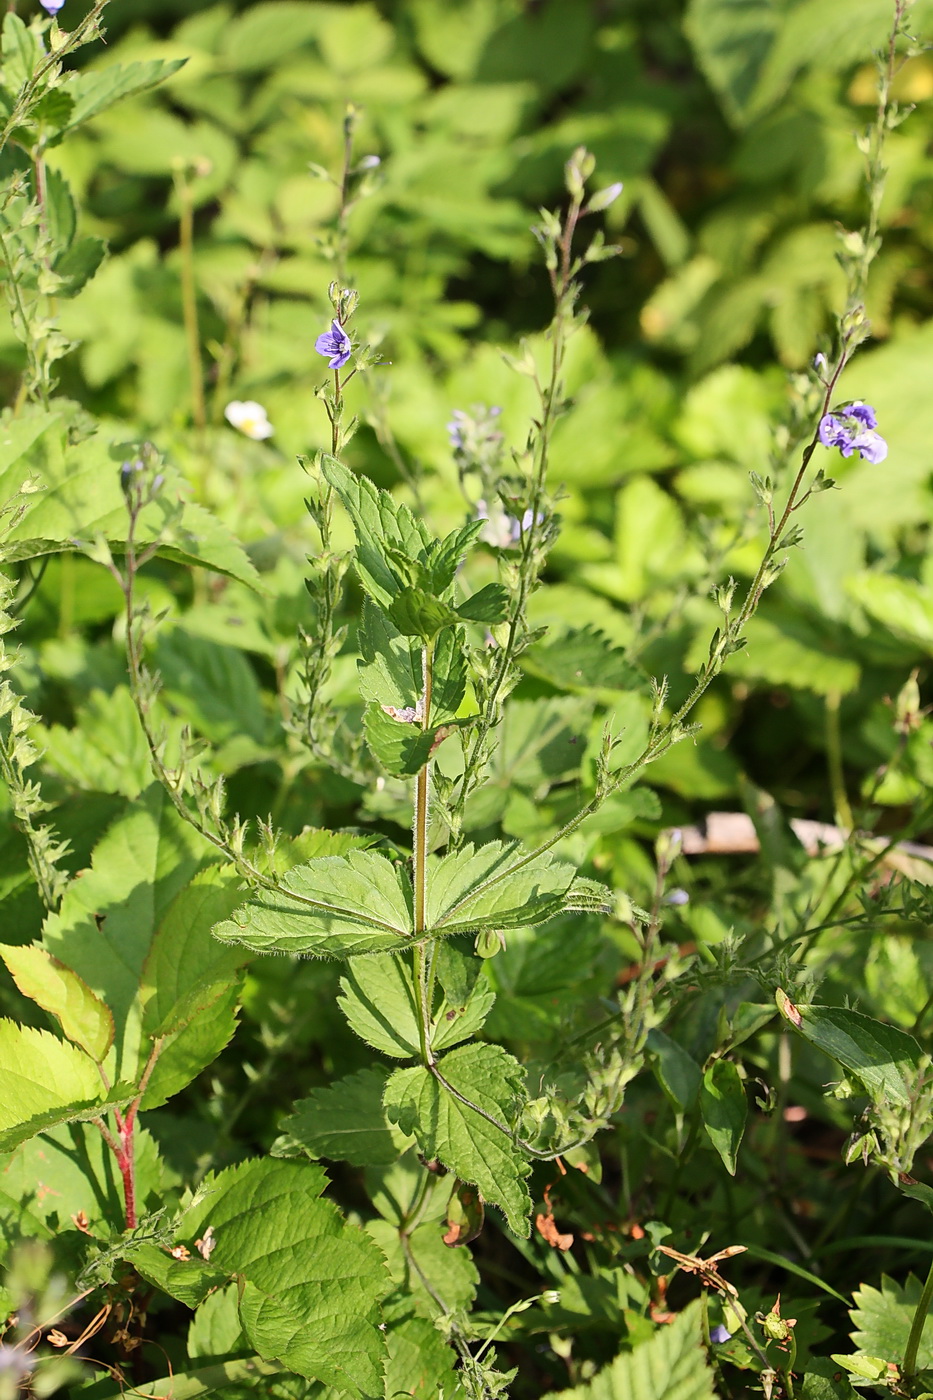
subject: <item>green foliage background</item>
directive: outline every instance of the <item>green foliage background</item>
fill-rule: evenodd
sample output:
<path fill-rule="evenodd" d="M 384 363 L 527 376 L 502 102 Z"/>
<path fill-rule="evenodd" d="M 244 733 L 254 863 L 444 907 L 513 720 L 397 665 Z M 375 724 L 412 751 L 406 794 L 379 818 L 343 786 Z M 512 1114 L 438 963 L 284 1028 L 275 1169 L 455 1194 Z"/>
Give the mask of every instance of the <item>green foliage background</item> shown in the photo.
<path fill-rule="evenodd" d="M 502 364 L 551 314 L 530 225 L 538 206 L 560 202 L 567 153 L 583 143 L 597 156 L 599 183 L 625 182 L 604 229 L 625 255 L 588 270 L 589 325 L 570 345 L 568 413 L 558 422 L 551 461 L 564 524 L 531 615 L 557 642 L 534 649 L 508 716 L 492 778 L 470 815 L 476 832 L 536 842 L 558 826 L 592 776 L 606 708 L 639 749 L 649 706 L 630 669 L 669 676 L 674 702 L 686 694 L 719 614 L 707 595 L 714 580 L 753 575 L 764 538 L 749 471 L 766 473 L 789 382 L 825 347 L 844 296 L 836 230 L 864 219 L 863 162 L 853 137 L 873 116 L 876 49 L 890 26 L 889 0 L 349 0 L 274 0 L 239 6 L 119 0 L 107 15 L 109 38 L 81 66 L 186 59 L 168 81 L 96 116 L 48 157 L 77 197 L 80 238 L 105 240 L 108 257 L 58 317 L 75 348 L 60 361 L 60 394 L 104 422 L 75 472 L 54 455 L 55 417 L 0 442 L 0 481 L 15 488 L 21 453 L 32 451 L 53 487 L 15 532 L 23 559 L 48 554 L 45 571 L 22 565 L 17 688 L 37 715 L 41 784 L 75 874 L 103 839 L 126 878 L 104 892 L 115 917 L 131 897 L 141 851 L 155 883 L 164 841 L 188 863 L 157 901 L 159 916 L 203 861 L 161 812 L 123 670 L 120 592 L 105 572 L 67 545 L 120 514 L 119 444 L 150 437 L 218 524 L 149 567 L 140 586 L 163 619 L 149 661 L 162 674 L 172 745 L 188 725 L 243 816 L 273 819 L 294 841 L 276 853 L 280 870 L 316 854 L 314 827 L 342 827 L 346 851 L 375 836 L 404 847 L 411 806 L 399 782 L 369 786 L 296 752 L 286 718 L 302 687 L 290 640 L 308 622 L 306 482 L 295 457 L 331 446 L 313 340 L 329 323 L 336 191 L 307 167 L 339 168 L 346 104 L 360 107 L 357 152 L 381 157 L 347 223 L 347 268 L 362 300 L 358 321 L 383 363 L 347 390 L 362 426 L 345 460 L 447 531 L 465 516 L 445 425 L 454 409 L 497 404 L 508 444 L 521 452 L 535 400 L 528 382 Z M 924 686 L 933 649 L 931 311 L 933 56 L 918 54 L 899 73 L 895 95 L 918 108 L 889 138 L 884 233 L 867 303 L 874 337 L 845 379 L 845 396 L 873 403 L 890 450 L 884 464 L 826 459 L 840 487 L 809 504 L 803 545 L 751 624 L 747 644 L 698 706 L 699 735 L 675 747 L 574 839 L 572 856 L 640 905 L 652 899 L 651 838 L 721 808 L 752 813 L 763 854 L 677 863 L 691 902 L 669 913 L 670 949 L 707 958 L 814 903 L 821 880 L 787 834 L 790 817 L 842 822 L 866 803 L 879 830 L 928 837 L 932 726 L 924 714 L 906 740 L 895 731 L 893 701 L 914 671 Z M 852 1115 L 822 1092 L 828 1062 L 805 1046 L 790 1080 L 774 1030 L 752 1042 L 743 1073 L 775 1085 L 776 1112 L 751 1111 L 737 1179 L 728 1178 L 742 1134 L 726 1121 L 685 1180 L 678 1162 L 684 1116 L 716 1083 L 690 1078 L 717 1041 L 753 1037 L 757 989 L 748 981 L 743 1010 L 721 989 L 670 1038 L 652 1031 L 655 1078 L 641 1077 L 598 1166 L 555 1186 L 553 1165 L 534 1168 L 532 1198 L 551 1185 L 566 1217 L 592 1244 L 583 1264 L 545 1244 L 481 1236 L 479 1314 L 491 1318 L 546 1280 L 561 1299 L 514 1319 L 504 1354 L 518 1370 L 513 1394 L 632 1395 L 628 1350 L 671 1372 L 685 1333 L 653 1332 L 646 1288 L 627 1266 L 648 1256 L 631 1224 L 661 1221 L 679 1248 L 749 1244 L 743 1288 L 766 1312 L 777 1290 L 794 1296 L 802 1349 L 841 1350 L 850 1324 L 837 1300 L 865 1279 L 859 1305 L 906 1333 L 900 1277 L 926 1268 L 925 1215 L 875 1172 L 858 1194 L 839 1158 Z M 245 970 L 239 1027 L 232 993 L 212 1004 L 151 1094 L 145 1188 L 154 1204 L 213 1170 L 247 1193 L 241 1161 L 327 1117 L 328 1084 L 350 1073 L 361 1104 L 379 1103 L 379 1074 L 338 1008 L 338 993 L 364 1018 L 378 999 L 329 964 L 266 959 Z M 625 933 L 589 915 L 515 933 L 484 975 L 498 996 L 484 1029 L 544 1075 L 551 1042 L 585 1006 L 609 997 L 638 949 Z M 807 962 L 825 1003 L 847 1003 L 923 1038 L 933 960 L 923 911 L 917 921 L 832 929 Z M 362 1169 L 382 1217 L 370 1231 L 388 1252 L 404 1192 L 388 1166 L 409 1143 L 405 1108 L 336 1172 L 334 1194 L 349 1211 L 363 1210 Z M 22 946 L 40 937 L 44 912 L 25 864 L 23 836 L 9 819 L 0 835 L 2 942 Z M 181 165 L 188 164 L 208 424 L 193 429 L 179 240 Z M 186 1345 L 167 1343 L 179 1364 L 238 1352 L 230 1290 L 198 1312 Z M 627 668 L 580 678 L 560 664 L 560 637 L 588 624 L 625 650 Z M 351 633 L 329 684 L 332 701 L 356 705 L 356 586 L 343 609 Z M 250 442 L 223 421 L 228 399 L 259 399 L 276 429 L 269 443 Z M 12 403 L 23 366 L 20 342 L 0 326 L 0 388 Z M 158 917 L 134 927 L 131 995 L 145 985 Z M 416 1357 L 438 1341 L 422 1298 L 398 1332 Z M 470 1300 L 476 1276 L 464 1250 L 440 1259 L 451 1294 Z M 3 1013 L 38 1028 L 47 1022 L 4 976 Z M 340 1344 L 367 1356 L 373 1288 L 360 1273 L 359 1334 Z M 139 1254 L 139 1274 L 184 1304 L 162 1256 Z M 316 1166 L 264 1161 L 283 1200 Z M 399 1390 L 435 1396 L 446 1353 L 418 1390 L 398 1344 Z M 62 1191 L 81 1126 L 54 1129 L 63 1150 L 51 1190 Z M 807 1127 L 777 1143 L 785 1107 L 806 1109 Z M 860 1237 L 876 1241 L 870 1279 L 850 1257 Z M 77 882 L 56 919 L 88 922 Z M 323 1380 L 275 1394 L 338 1395 L 342 1380 Z M 933 33 L 932 0 L 917 0 L 912 28 Z M 706 1372 L 688 1379 L 671 1396 L 710 1394 Z M 929 867 L 917 860 L 906 871 L 922 892 Z M 198 549 L 213 573 L 188 572 Z M 408 1266 L 388 1253 L 396 1283 Z"/>

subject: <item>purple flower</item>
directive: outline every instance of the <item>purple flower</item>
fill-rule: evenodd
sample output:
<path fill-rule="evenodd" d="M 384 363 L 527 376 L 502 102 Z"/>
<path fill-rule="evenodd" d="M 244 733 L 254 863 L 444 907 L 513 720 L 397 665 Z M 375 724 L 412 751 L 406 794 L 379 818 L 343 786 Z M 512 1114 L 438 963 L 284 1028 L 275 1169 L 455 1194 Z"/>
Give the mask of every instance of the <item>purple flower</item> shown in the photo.
<path fill-rule="evenodd" d="M 861 401 L 856 401 L 847 406 L 848 416 L 857 419 L 867 429 L 873 430 L 877 428 L 877 419 L 873 408 Z"/>
<path fill-rule="evenodd" d="M 62 8 L 65 0 L 40 0 L 42 6 L 50 16 L 55 17 Z"/>
<path fill-rule="evenodd" d="M 332 321 L 331 330 L 320 335 L 315 342 L 315 351 L 328 358 L 328 364 L 330 368 L 341 368 L 351 356 L 352 347 L 350 338 L 336 319 Z"/>
<path fill-rule="evenodd" d="M 863 402 L 856 401 L 822 417 L 819 427 L 819 438 L 823 445 L 829 448 L 836 447 L 846 459 L 856 452 L 864 459 L 876 464 L 882 461 L 887 457 L 887 444 L 881 435 L 875 431 L 877 420 L 873 407 Z"/>
<path fill-rule="evenodd" d="M 710 1329 L 710 1339 L 713 1344 L 722 1344 L 730 1340 L 732 1335 L 723 1324 L 718 1324 Z"/>
<path fill-rule="evenodd" d="M 677 907 L 681 907 L 689 903 L 690 896 L 688 892 L 681 888 L 677 888 L 670 891 L 665 898 L 665 902 L 669 905 Z"/>

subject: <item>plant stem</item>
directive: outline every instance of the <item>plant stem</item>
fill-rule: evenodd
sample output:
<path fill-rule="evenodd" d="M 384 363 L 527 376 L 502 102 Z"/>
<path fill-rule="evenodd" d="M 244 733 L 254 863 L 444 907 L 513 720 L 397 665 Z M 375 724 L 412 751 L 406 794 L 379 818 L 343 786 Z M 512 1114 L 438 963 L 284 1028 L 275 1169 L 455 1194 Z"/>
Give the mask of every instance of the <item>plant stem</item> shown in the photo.
<path fill-rule="evenodd" d="M 846 792 L 844 775 L 839 714 L 841 699 L 839 691 L 832 691 L 826 697 L 826 742 L 828 770 L 836 823 L 850 833 L 854 827 L 853 815 Z"/>
<path fill-rule="evenodd" d="M 417 940 L 426 930 L 427 868 L 429 829 L 430 757 L 418 772 L 415 781 L 413 839 L 413 934 Z M 434 1063 L 430 1043 L 430 1032 L 432 1009 L 429 986 L 433 984 L 433 958 L 429 959 L 426 942 L 422 939 L 413 949 L 413 967 L 415 978 L 415 991 L 419 1013 L 419 1039 L 423 1063 L 429 1068 Z M 422 652 L 423 681 L 421 726 L 427 731 L 430 726 L 433 682 L 434 639 L 425 643 Z"/>
<path fill-rule="evenodd" d="M 181 261 L 181 283 L 183 319 L 186 338 L 193 416 L 198 433 L 203 436 L 207 421 L 197 302 L 197 291 L 194 262 L 194 209 L 192 187 L 186 171 L 175 171 L 174 183 L 180 204 L 179 229 L 179 249 Z"/>
<path fill-rule="evenodd" d="M 918 1354 L 925 1323 L 933 1300 L 933 1262 L 931 1265 L 923 1289 L 913 1317 L 901 1369 L 902 1378 L 909 1379 L 916 1375 Z"/>

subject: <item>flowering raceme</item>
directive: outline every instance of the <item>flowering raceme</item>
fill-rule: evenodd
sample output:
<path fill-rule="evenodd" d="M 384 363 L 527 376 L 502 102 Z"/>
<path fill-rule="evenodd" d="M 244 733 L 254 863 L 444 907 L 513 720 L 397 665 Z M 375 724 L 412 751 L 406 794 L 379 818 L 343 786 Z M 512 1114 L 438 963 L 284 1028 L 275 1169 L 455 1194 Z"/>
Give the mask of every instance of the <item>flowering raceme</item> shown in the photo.
<path fill-rule="evenodd" d="M 332 323 L 330 331 L 322 333 L 315 342 L 315 348 L 316 352 L 328 358 L 328 366 L 335 369 L 343 366 L 351 356 L 352 346 L 350 339 L 336 318 Z"/>
<path fill-rule="evenodd" d="M 819 428 L 820 441 L 827 447 L 837 447 L 845 458 L 856 452 L 864 459 L 874 463 L 882 462 L 887 456 L 887 443 L 877 431 L 877 420 L 873 407 L 861 401 L 856 401 L 822 417 Z"/>

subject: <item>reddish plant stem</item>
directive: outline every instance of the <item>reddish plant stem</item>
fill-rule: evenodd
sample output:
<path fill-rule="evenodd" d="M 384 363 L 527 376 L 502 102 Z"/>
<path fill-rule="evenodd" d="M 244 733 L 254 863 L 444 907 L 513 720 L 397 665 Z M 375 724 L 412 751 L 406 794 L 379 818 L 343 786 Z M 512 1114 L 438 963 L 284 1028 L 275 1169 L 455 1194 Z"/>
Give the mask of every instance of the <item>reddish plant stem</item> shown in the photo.
<path fill-rule="evenodd" d="M 96 1123 L 114 1153 L 123 1184 L 126 1229 L 135 1229 L 138 1223 L 135 1186 L 135 1124 L 139 1108 L 151 1075 L 163 1046 L 164 1036 L 155 1039 L 138 1085 L 136 1095 L 127 1108 L 125 1114 L 115 1107 L 114 1114 L 118 1134 L 116 1139 L 102 1121 Z"/>

